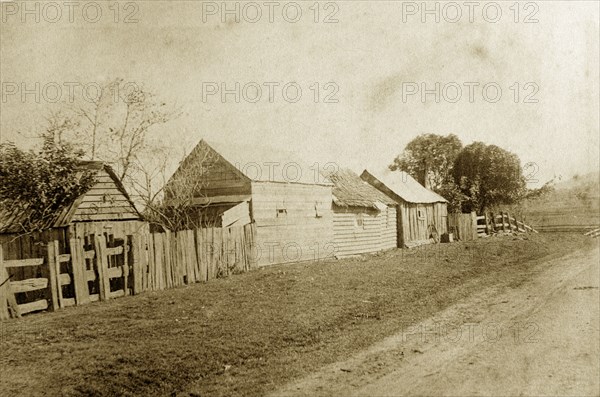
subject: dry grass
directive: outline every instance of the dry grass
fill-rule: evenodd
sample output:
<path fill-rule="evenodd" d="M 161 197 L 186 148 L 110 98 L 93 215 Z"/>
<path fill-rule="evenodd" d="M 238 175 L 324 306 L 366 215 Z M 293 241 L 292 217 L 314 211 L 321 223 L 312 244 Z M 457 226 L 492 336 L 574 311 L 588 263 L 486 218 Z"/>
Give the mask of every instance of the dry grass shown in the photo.
<path fill-rule="evenodd" d="M 422 320 L 483 287 L 496 284 L 513 287 L 523 282 L 529 274 L 540 270 L 544 259 L 595 244 L 581 235 L 530 235 L 527 241 L 510 237 L 483 239 L 477 242 L 447 244 L 414 250 L 396 250 L 379 255 L 345 260 L 274 266 L 253 272 L 190 287 L 147 294 L 73 308 L 59 312 L 32 316 L 2 324 L 0 367 L 0 396 L 82 395 L 95 396 L 131 395 L 180 395 L 191 396 L 260 395 L 324 365 L 346 357 L 399 330 L 401 326 Z"/>

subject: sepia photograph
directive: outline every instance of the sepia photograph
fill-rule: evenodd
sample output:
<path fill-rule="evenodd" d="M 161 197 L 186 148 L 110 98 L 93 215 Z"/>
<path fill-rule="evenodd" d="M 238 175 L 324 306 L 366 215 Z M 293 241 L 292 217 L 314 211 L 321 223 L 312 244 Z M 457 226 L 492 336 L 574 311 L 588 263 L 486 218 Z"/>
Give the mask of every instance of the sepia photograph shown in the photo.
<path fill-rule="evenodd" d="M 549 396 L 600 397 L 600 0 L 405 1 L 401 0 L 94 0 L 0 0 L 0 397 L 152 397 L 243 397 Z"/>

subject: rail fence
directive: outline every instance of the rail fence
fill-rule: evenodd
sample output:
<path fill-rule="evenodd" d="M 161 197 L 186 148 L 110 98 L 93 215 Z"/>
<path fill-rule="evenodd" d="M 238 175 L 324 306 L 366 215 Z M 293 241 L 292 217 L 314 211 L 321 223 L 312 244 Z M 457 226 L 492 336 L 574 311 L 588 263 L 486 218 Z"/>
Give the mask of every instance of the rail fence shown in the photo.
<path fill-rule="evenodd" d="M 475 240 L 480 237 L 484 237 L 495 234 L 528 233 L 538 233 L 538 231 L 526 224 L 523 219 L 519 220 L 508 212 L 500 211 L 499 213 L 487 212 L 482 215 L 477 215 L 476 212 L 468 213 L 452 213 L 448 214 L 448 230 L 453 233 L 458 240 L 465 241 L 470 241 Z"/>
<path fill-rule="evenodd" d="M 0 320 L 42 310 L 52 311 L 71 306 L 106 300 L 133 294 L 187 285 L 250 270 L 256 267 L 255 224 L 225 228 L 209 228 L 161 233 L 138 233 L 119 237 L 105 233 L 93 233 L 69 239 L 65 252 L 61 252 L 61 245 L 58 240 L 37 243 L 35 257 L 7 260 L 0 244 Z"/>

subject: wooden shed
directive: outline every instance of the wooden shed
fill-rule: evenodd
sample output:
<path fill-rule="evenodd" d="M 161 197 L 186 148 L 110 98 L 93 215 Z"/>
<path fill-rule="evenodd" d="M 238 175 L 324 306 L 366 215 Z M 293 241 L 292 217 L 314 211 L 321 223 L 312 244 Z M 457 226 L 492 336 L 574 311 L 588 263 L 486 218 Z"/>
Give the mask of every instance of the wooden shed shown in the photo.
<path fill-rule="evenodd" d="M 148 226 L 145 222 L 114 172 L 110 167 L 100 162 L 92 161 L 81 161 L 80 166 L 82 171 L 92 171 L 95 181 L 91 188 L 68 205 L 44 221 L 44 224 L 36 225 L 38 232 L 32 233 L 24 229 L 28 215 L 27 210 L 18 210 L 7 208 L 0 208 L 0 242 L 4 247 L 4 252 L 8 255 L 7 260 L 12 257 L 25 258 L 35 255 L 35 248 L 31 244 L 54 240 L 58 240 L 61 245 L 62 252 L 69 251 L 69 238 L 82 238 L 88 234 L 99 232 L 116 238 L 133 233 Z"/>
<path fill-rule="evenodd" d="M 333 191 L 333 231 L 336 250 L 336 256 L 341 257 L 358 254 L 375 252 L 397 247 L 396 208 L 396 202 L 386 195 L 361 179 L 359 175 L 348 169 L 341 169 L 326 175 L 329 180 L 334 184 Z"/>
<path fill-rule="evenodd" d="M 177 195 L 178 191 L 191 183 L 194 185 L 193 202 L 199 217 L 206 219 L 207 215 L 214 217 L 213 225 L 223 227 L 256 222 L 256 258 L 259 266 L 332 257 L 334 253 L 332 198 L 332 184 L 317 171 L 289 153 L 270 148 L 208 142 L 202 139 L 181 164 L 168 183 L 168 195 Z M 189 178 L 196 174 L 195 181 Z"/>
<path fill-rule="evenodd" d="M 428 243 L 437 240 L 442 234 L 447 233 L 447 200 L 441 196 L 423 186 L 407 173 L 387 171 L 380 175 L 374 175 L 366 170 L 362 173 L 361 178 L 394 200 L 397 204 L 398 247 L 410 247 Z"/>

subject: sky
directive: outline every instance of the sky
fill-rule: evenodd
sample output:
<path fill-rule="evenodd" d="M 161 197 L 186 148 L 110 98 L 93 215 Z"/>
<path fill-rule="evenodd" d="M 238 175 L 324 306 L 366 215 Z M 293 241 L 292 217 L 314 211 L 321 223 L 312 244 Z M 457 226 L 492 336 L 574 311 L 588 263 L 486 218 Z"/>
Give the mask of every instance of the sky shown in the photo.
<path fill-rule="evenodd" d="M 64 105 L 71 97 L 86 100 L 82 87 L 93 87 L 118 77 L 145 87 L 169 104 L 181 107 L 182 116 L 151 131 L 152 138 L 186 154 L 201 138 L 246 145 L 249 151 L 259 144 L 292 151 L 309 162 L 334 163 L 359 172 L 366 168 L 378 172 L 388 166 L 410 140 L 423 133 L 456 134 L 465 145 L 477 141 L 495 144 L 519 155 L 533 187 L 552 178 L 597 171 L 600 165 L 599 100 L 599 1 L 476 2 L 472 9 L 463 2 L 349 1 L 327 2 L 211 2 L 185 1 L 74 2 L 74 7 L 56 1 L 52 7 L 40 2 L 0 2 L 0 141 L 13 141 L 26 148 L 34 144 L 31 133 L 43 127 L 48 112 Z"/>

